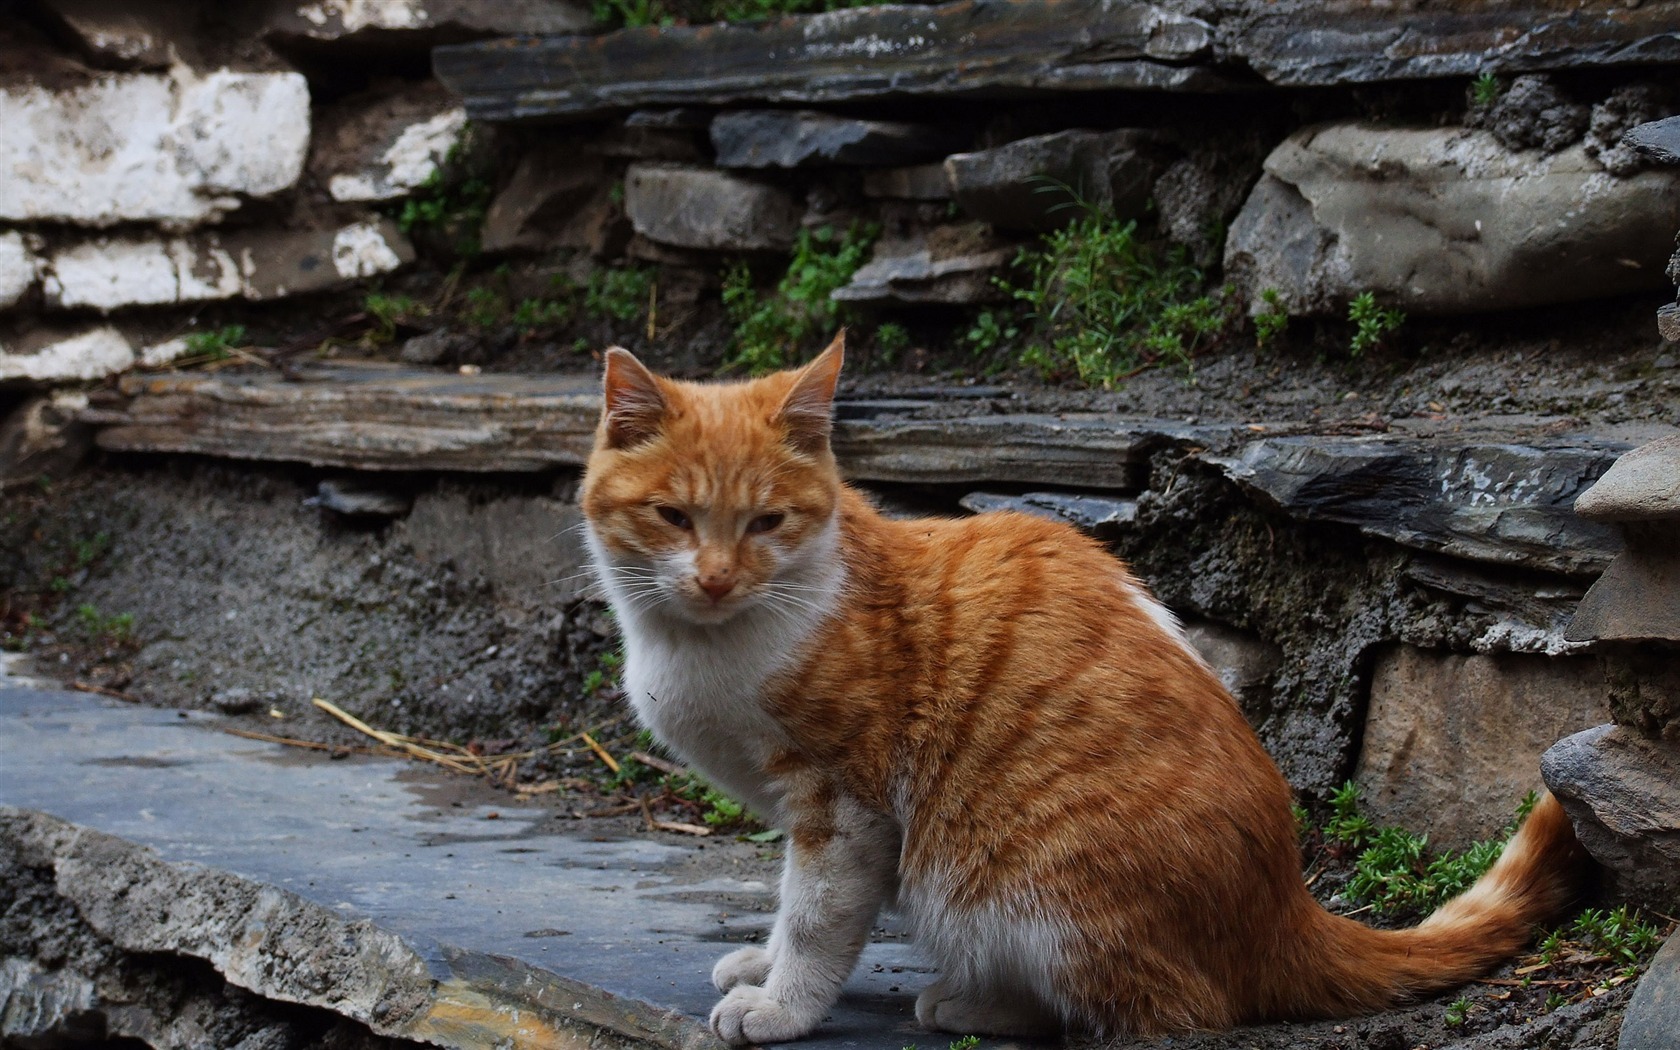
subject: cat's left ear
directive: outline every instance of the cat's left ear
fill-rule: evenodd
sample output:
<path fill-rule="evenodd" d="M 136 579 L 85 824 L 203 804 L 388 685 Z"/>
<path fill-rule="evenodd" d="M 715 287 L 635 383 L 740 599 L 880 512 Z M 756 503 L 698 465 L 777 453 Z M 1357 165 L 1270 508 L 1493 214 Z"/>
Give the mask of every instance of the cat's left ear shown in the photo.
<path fill-rule="evenodd" d="M 788 443 L 803 453 L 814 454 L 827 449 L 832 428 L 832 413 L 834 396 L 843 361 L 845 333 L 843 329 L 822 353 L 799 371 L 792 388 L 780 408 L 779 417 L 786 429 Z"/>
<path fill-rule="evenodd" d="M 667 406 L 656 377 L 630 352 L 619 347 L 611 347 L 605 354 L 603 417 L 607 448 L 624 448 L 637 444 L 654 436 L 662 425 Z"/>

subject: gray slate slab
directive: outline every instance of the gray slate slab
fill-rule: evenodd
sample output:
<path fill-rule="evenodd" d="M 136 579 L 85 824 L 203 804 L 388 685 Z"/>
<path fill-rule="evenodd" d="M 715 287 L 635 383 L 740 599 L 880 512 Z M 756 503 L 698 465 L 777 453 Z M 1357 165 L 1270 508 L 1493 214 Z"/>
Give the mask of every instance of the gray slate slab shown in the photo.
<path fill-rule="evenodd" d="M 936 7 L 880 6 L 745 24 L 634 28 L 595 37 L 517 38 L 435 49 L 434 73 L 464 101 L 472 120 L 581 119 L 616 110 L 663 105 L 719 105 L 753 101 L 805 104 L 879 98 L 1008 96 L 1070 91 L 1229 89 L 1233 80 L 1194 61 L 1208 54 L 1213 37 L 1208 23 L 1147 3 L 1112 3 L 1101 0 L 962 0 Z"/>
<path fill-rule="evenodd" d="M 768 932 L 769 911 L 742 912 L 727 900 L 770 897 L 771 887 L 731 878 L 686 881 L 674 872 L 699 844 L 639 837 L 591 839 L 591 830 L 514 800 L 454 808 L 438 801 L 443 775 L 397 759 L 333 759 L 220 733 L 216 716 L 118 704 L 80 694 L 17 685 L 0 671 L 0 832 L 52 857 L 60 889 L 102 934 L 129 950 L 175 952 L 207 960 L 233 983 L 265 995 L 343 1012 L 385 1033 L 460 1047 L 495 1045 L 560 1046 L 601 1028 L 650 1046 L 699 1050 L 720 1046 L 702 1020 L 716 998 L 707 978 L 715 958 L 748 932 Z M 916 1039 L 911 1002 L 926 978 L 901 942 L 871 945 L 835 1011 L 807 1047 L 853 1050 L 897 1050 Z"/>

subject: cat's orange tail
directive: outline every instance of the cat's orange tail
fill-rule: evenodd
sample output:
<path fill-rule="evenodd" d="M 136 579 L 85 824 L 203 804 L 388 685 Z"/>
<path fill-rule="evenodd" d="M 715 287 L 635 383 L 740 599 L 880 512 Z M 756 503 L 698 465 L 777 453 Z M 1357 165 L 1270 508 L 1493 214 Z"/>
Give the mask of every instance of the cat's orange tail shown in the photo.
<path fill-rule="evenodd" d="M 1316 908 L 1304 913 L 1297 942 L 1285 949 L 1293 966 L 1279 967 L 1273 1016 L 1316 1017 L 1348 1016 L 1380 1009 L 1459 985 L 1481 975 L 1518 952 L 1532 937 L 1535 926 L 1556 921 L 1580 889 L 1592 865 L 1559 801 L 1545 792 L 1495 864 L 1468 890 L 1445 904 L 1421 924 L 1409 930 L 1376 930 Z"/>

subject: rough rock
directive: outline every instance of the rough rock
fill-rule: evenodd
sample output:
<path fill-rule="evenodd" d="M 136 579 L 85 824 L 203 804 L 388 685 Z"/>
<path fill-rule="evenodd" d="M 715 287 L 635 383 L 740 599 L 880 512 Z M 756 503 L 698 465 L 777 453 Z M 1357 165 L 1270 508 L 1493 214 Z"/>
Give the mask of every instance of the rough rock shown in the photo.
<path fill-rule="evenodd" d="M 1652 739 L 1680 746 L 1680 656 L 1673 644 L 1659 645 L 1601 641 L 1597 647 L 1604 670 L 1612 714 L 1616 722 Z"/>
<path fill-rule="evenodd" d="M 35 284 L 38 278 L 39 260 L 26 241 L 23 235 L 13 231 L 0 232 L 0 312 L 13 307 L 23 299 Z"/>
<path fill-rule="evenodd" d="M 725 168 L 795 168 L 815 166 L 883 166 L 915 164 L 935 160 L 966 145 L 971 136 L 958 124 L 933 125 L 905 122 L 849 118 L 811 110 L 734 110 L 718 114 L 709 129 L 717 166 Z"/>
<path fill-rule="evenodd" d="M 1508 824 L 1525 792 L 1542 787 L 1538 757 L 1563 736 L 1603 723 L 1609 714 L 1600 670 L 1591 658 L 1520 655 L 1466 655 L 1427 651 L 1402 644 L 1380 653 L 1371 672 L 1370 700 L 1355 778 L 1376 821 L 1426 831 L 1434 845 L 1456 848 L 1495 836 Z"/>
<path fill-rule="evenodd" d="M 951 199 L 951 189 L 943 162 L 876 170 L 864 173 L 861 184 L 862 193 L 868 198 L 927 201 L 943 201 Z"/>
<path fill-rule="evenodd" d="M 678 247 L 728 251 L 787 250 L 793 243 L 803 210 L 799 202 L 779 187 L 709 169 L 670 165 L 634 164 L 625 175 L 624 209 L 637 233 L 657 242 Z"/>
<path fill-rule="evenodd" d="M 1250 633 L 1209 620 L 1192 620 L 1184 624 L 1185 637 L 1214 670 L 1225 687 L 1237 700 L 1251 721 L 1257 721 L 1260 713 L 1272 707 L 1271 681 L 1283 658 L 1282 651 L 1276 646 Z"/>
<path fill-rule="evenodd" d="M 351 42 L 362 38 L 390 43 L 393 38 L 414 49 L 426 49 L 436 44 L 486 36 L 588 32 L 594 24 L 588 5 L 564 0 L 497 0 L 493 4 L 477 0 L 292 0 L 272 10 L 264 32 L 270 37 L 332 43 Z"/>
<path fill-rule="evenodd" d="M 590 236 L 593 229 L 605 232 L 614 216 L 622 224 L 622 211 L 610 201 L 612 180 L 603 161 L 578 149 L 576 142 L 564 140 L 541 143 L 520 157 L 509 180 L 490 204 L 481 232 L 480 242 L 485 251 L 539 250 L 559 246 L 605 248 L 607 241 Z"/>
<path fill-rule="evenodd" d="M 412 248 L 391 220 L 355 223 L 335 230 L 244 230 L 156 240 L 99 239 L 53 252 L 45 261 L 43 287 L 50 309 L 91 309 L 108 312 L 129 307 L 198 302 L 238 298 L 265 300 L 327 289 L 396 269 L 414 259 Z"/>
<path fill-rule="evenodd" d="M 928 303 L 970 305 L 996 300 L 1000 294 L 993 279 L 1004 271 L 1015 249 L 1010 245 L 999 243 L 982 223 L 959 226 L 943 226 L 906 238 L 884 238 L 877 242 L 870 261 L 856 271 L 849 283 L 832 294 L 836 301 L 879 304 L 917 304 Z"/>
<path fill-rule="evenodd" d="M 1474 444 L 1379 436 L 1347 438 L 1266 438 L 1250 443 L 1238 455 L 1207 457 L 1233 479 L 1283 511 L 1305 519 L 1341 522 L 1412 548 L 1483 561 L 1582 575 L 1600 572 L 1622 548 L 1621 537 L 1613 527 L 1582 520 L 1569 509 L 1577 494 L 1606 470 L 1625 445 L 1610 442 L 1598 447 L 1564 444 L 1537 446 Z"/>
<path fill-rule="evenodd" d="M 99 379 L 128 370 L 136 360 L 135 350 L 123 334 L 113 327 L 103 326 L 80 334 L 68 335 L 50 330 L 34 333 L 27 343 L 0 348 L 0 383 L 17 380 L 41 383 Z"/>
<path fill-rule="evenodd" d="M 411 193 L 440 171 L 442 163 L 461 142 L 466 124 L 465 112 L 433 81 L 375 97 L 357 96 L 339 103 L 318 119 L 309 168 L 316 181 L 326 185 L 332 198 L 342 202 L 377 202 L 395 200 Z"/>
<path fill-rule="evenodd" d="M 1672 165 L 1680 164 L 1680 116 L 1673 116 L 1641 124 L 1630 130 L 1624 138 L 1627 143 L 1657 163 Z"/>
<path fill-rule="evenodd" d="M 1680 646 L 1680 546 L 1674 529 L 1628 528 L 1626 550 L 1616 558 L 1588 591 L 1569 626 L 1567 638 L 1580 641 L 1623 642 L 1660 641 Z"/>
<path fill-rule="evenodd" d="M 0 422 L 0 491 L 40 479 L 62 477 L 68 474 L 93 446 L 93 429 L 78 419 L 78 414 L 88 406 L 87 396 L 79 392 L 65 391 L 32 398 L 16 408 Z"/>
<path fill-rule="evenodd" d="M 958 504 L 975 513 L 1004 510 L 1010 510 L 1066 522 L 1099 539 L 1112 541 L 1122 529 L 1136 520 L 1137 505 L 1135 500 L 1056 492 L 1029 492 L 1018 496 L 985 492 L 973 492 L 962 497 Z"/>
<path fill-rule="evenodd" d="M 1165 147 L 1154 133 L 1135 129 L 1104 132 L 1073 130 L 1023 139 L 992 149 L 949 156 L 944 162 L 953 199 L 966 215 L 1008 230 L 1043 231 L 1062 227 L 1081 214 L 1076 202 L 1091 204 L 1121 219 L 1139 218 L 1146 214 L 1154 181 L 1168 160 Z"/>
<path fill-rule="evenodd" d="M 1217 262 L 1223 245 L 1223 232 L 1240 209 L 1259 176 L 1262 160 L 1271 143 L 1255 132 L 1232 141 L 1209 144 L 1191 144 L 1189 154 L 1170 163 L 1154 182 L 1152 193 L 1159 228 L 1168 238 L 1188 248 L 1199 265 L 1208 266 Z"/>
<path fill-rule="evenodd" d="M 1667 437 L 1645 444 L 1623 455 L 1595 482 L 1575 499 L 1574 512 L 1590 520 L 1608 522 L 1648 521 L 1680 519 L 1680 437 Z"/>
<path fill-rule="evenodd" d="M 443 327 L 413 337 L 403 342 L 398 354 L 402 361 L 413 364 L 432 365 L 446 362 L 478 343 L 477 339 L 470 335 Z"/>
<path fill-rule="evenodd" d="M 1670 303 L 1658 309 L 1657 316 L 1659 333 L 1666 342 L 1680 342 L 1680 303 Z"/>
<path fill-rule="evenodd" d="M 268 196 L 294 186 L 301 174 L 310 136 L 310 97 L 305 79 L 297 73 L 246 73 L 223 70 L 202 75 L 113 74 L 82 85 L 55 90 L 28 84 L 0 88 L 0 127 L 29 129 L 29 133 L 0 136 L 0 219 L 22 222 L 56 222 L 102 227 L 135 220 L 184 227 L 215 220 L 240 207 L 243 198 Z"/>
<path fill-rule="evenodd" d="M 1676 1033 L 1680 1031 L 1680 938 L 1671 934 L 1641 977 L 1622 1020 L 1617 1050 L 1673 1050 L 1676 1044 Z"/>
<path fill-rule="evenodd" d="M 867 7 L 759 23 L 635 29 L 599 36 L 440 47 L 433 56 L 436 75 L 464 101 L 473 120 L 577 120 L 616 110 L 662 105 L 691 106 L 757 102 L 817 104 L 869 98 L 936 97 L 1133 89 L 1208 90 L 1231 85 L 1223 75 L 1194 62 L 1209 55 L 1214 36 L 1207 22 L 1148 3 L 1107 3 L 1100 0 L 965 0 L 940 6 L 902 5 Z M 552 76 L 555 68 L 568 71 L 563 81 Z"/>
<path fill-rule="evenodd" d="M 1674 96 L 1669 90 L 1654 84 L 1642 83 L 1619 86 L 1603 101 L 1593 106 L 1585 147 L 1586 153 L 1613 174 L 1625 177 L 1658 158 L 1648 157 L 1635 145 L 1627 141 L 1628 134 L 1635 128 L 1675 112 Z"/>
<path fill-rule="evenodd" d="M 1646 739 L 1627 727 L 1604 725 L 1578 733 L 1556 744 L 1542 756 L 1541 766 L 1546 785 L 1564 803 L 1584 847 L 1614 875 L 1618 890 L 1638 902 L 1669 908 L 1680 893 L 1680 745 Z"/>
<path fill-rule="evenodd" d="M 577 504 L 561 500 L 509 498 L 480 502 L 458 493 L 428 494 L 418 499 L 404 523 L 404 534 L 421 564 L 450 563 L 465 580 L 485 580 L 502 596 L 523 594 L 551 607 L 562 608 L 593 590 L 593 576 L 587 571 L 591 561 L 580 532 L 581 512 Z"/>
<path fill-rule="evenodd" d="M 1611 178 L 1576 145 L 1547 157 L 1508 152 L 1487 132 L 1445 128 L 1403 129 L 1344 122 L 1305 129 L 1288 138 L 1265 160 L 1266 173 L 1232 225 L 1224 259 L 1227 272 L 1239 278 L 1257 311 L 1263 290 L 1275 289 L 1291 313 L 1337 313 L 1356 295 L 1369 290 L 1390 305 L 1422 313 L 1446 314 L 1556 304 L 1659 287 L 1674 228 L 1680 227 L 1680 174 L 1652 170 L 1624 179 Z"/>
<path fill-rule="evenodd" d="M 1623 0 L 1588 0 L 1564 5 L 1455 3 L 1408 9 L 1403 20 L 1390 8 L 1363 3 L 1258 4 L 1219 25 L 1220 42 L 1268 82 L 1279 86 L 1328 86 L 1398 80 L 1474 77 L 1486 71 L 1521 72 L 1670 63 L 1680 60 L 1680 44 L 1673 32 L 1680 6 L 1669 0 L 1651 0 L 1633 5 Z"/>
<path fill-rule="evenodd" d="M 1588 129 L 1591 115 L 1589 108 L 1565 95 L 1547 75 L 1531 74 L 1516 78 L 1502 95 L 1490 105 L 1474 107 L 1466 117 L 1465 125 L 1489 131 L 1505 148 L 1514 151 L 1538 148 L 1550 153 L 1558 151 L 1582 139 Z"/>
<path fill-rule="evenodd" d="M 408 513 L 413 504 L 412 496 L 403 492 L 352 478 L 323 479 L 318 485 L 316 495 L 305 502 L 350 517 L 381 518 L 400 517 Z"/>

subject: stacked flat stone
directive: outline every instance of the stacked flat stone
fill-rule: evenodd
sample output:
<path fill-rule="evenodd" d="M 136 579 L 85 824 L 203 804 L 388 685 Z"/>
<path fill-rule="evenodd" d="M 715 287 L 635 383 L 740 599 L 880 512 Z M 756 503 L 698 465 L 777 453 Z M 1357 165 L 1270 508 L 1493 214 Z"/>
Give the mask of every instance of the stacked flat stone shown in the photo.
<path fill-rule="evenodd" d="M 1567 632 L 1569 640 L 1591 644 L 1604 668 L 1614 723 L 1568 737 L 1548 751 L 1542 763 L 1546 783 L 1565 804 L 1587 849 L 1615 873 L 1619 887 L 1633 898 L 1667 906 L 1680 898 L 1680 435 L 1652 442 L 1622 456 L 1574 505 L 1579 516 L 1621 527 L 1627 546 L 1586 594 Z"/>

